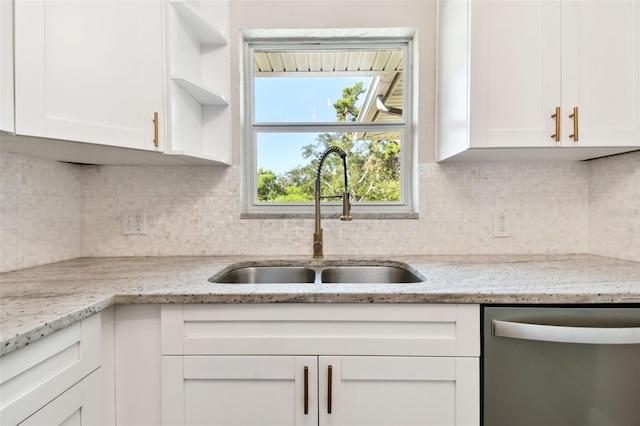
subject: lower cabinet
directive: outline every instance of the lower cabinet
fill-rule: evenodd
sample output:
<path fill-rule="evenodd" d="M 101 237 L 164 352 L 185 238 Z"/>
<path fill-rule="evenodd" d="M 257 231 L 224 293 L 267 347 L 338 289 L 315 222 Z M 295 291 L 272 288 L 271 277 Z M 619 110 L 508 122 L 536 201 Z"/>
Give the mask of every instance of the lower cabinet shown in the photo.
<path fill-rule="evenodd" d="M 95 426 L 103 424 L 102 413 L 102 389 L 101 370 L 98 369 L 78 383 L 67 390 L 18 425 L 23 426 Z"/>
<path fill-rule="evenodd" d="M 422 425 L 479 425 L 479 311 L 477 305 L 314 305 L 163 305 L 161 313 L 162 358 L 161 365 L 162 425 L 343 425 L 347 426 Z"/>
<path fill-rule="evenodd" d="M 185 357 L 165 356 L 162 362 L 163 404 L 163 425 L 271 425 L 275 426 L 298 425 L 392 426 L 409 425 L 436 426 L 477 424 L 478 359 L 446 357 L 293 356 L 193 356 Z"/>
<path fill-rule="evenodd" d="M 44 425 L 48 426 L 63 425 L 101 425 L 103 401 L 101 362 L 101 314 L 96 314 L 41 339 L 29 345 L 1 357 L 0 362 L 0 424 L 4 426 L 23 425 Z"/>

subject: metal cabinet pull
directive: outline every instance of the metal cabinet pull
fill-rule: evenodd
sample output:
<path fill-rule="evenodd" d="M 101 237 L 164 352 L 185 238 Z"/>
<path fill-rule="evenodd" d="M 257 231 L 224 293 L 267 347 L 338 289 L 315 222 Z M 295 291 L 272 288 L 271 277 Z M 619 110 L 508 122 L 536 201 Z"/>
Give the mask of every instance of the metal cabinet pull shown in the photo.
<path fill-rule="evenodd" d="M 158 133 L 158 112 L 154 112 L 154 116 L 153 120 L 154 126 L 154 138 L 153 143 L 154 141 L 154 146 L 157 147 L 159 146 Z"/>
<path fill-rule="evenodd" d="M 328 367 L 328 390 L 327 392 L 328 396 L 327 409 L 327 413 L 330 414 L 332 413 L 332 367 L 330 364 Z"/>
<path fill-rule="evenodd" d="M 308 381 L 309 377 L 309 369 L 306 365 L 304 368 L 304 414 L 308 416 L 309 406 L 309 385 Z"/>
<path fill-rule="evenodd" d="M 551 135 L 551 138 L 554 138 L 556 142 L 560 142 L 560 119 L 561 121 L 560 107 L 556 107 L 555 109 L 555 113 L 551 116 L 551 118 L 555 118 L 555 134 Z"/>
<path fill-rule="evenodd" d="M 573 109 L 573 113 L 569 116 L 569 118 L 573 118 L 573 134 L 570 134 L 569 137 L 574 139 L 574 142 L 578 142 L 579 138 L 578 129 L 579 125 L 578 112 L 578 107 L 574 107 Z"/>
<path fill-rule="evenodd" d="M 640 327 L 611 328 L 559 326 L 553 325 L 523 323 L 507 321 L 492 320 L 492 334 L 501 337 L 552 342 L 563 343 L 598 344 L 609 344 L 613 345 L 626 344 L 640 344 Z"/>

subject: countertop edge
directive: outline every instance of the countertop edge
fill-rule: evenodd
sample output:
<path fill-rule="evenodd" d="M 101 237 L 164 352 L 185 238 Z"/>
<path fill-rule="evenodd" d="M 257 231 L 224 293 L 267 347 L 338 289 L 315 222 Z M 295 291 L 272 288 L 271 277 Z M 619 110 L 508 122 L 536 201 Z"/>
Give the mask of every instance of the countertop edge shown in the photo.
<path fill-rule="evenodd" d="M 289 293 L 275 294 L 271 293 L 257 294 L 174 294 L 120 294 L 108 297 L 95 303 L 69 313 L 58 318 L 10 337 L 1 342 L 0 356 L 10 353 L 77 322 L 117 305 L 152 304 L 253 304 L 306 303 L 355 303 L 398 304 L 499 304 L 534 305 L 542 304 L 577 305 L 609 304 L 614 305 L 638 305 L 637 295 L 629 293 L 593 294 L 555 294 L 551 293 L 509 294 L 481 293 L 474 294 L 446 293 L 378 293 L 374 295 L 366 293 L 337 293 Z M 576 299 L 570 303 L 566 301 L 566 296 Z"/>
<path fill-rule="evenodd" d="M 339 303 L 474 304 L 578 304 L 640 305 L 640 263 L 591 255 L 498 255 L 494 256 L 392 256 L 386 259 L 366 258 L 366 262 L 402 263 L 426 276 L 428 280 L 418 284 L 385 285 L 299 285 L 224 285 L 209 283 L 207 279 L 233 265 L 276 262 L 310 262 L 306 257 L 293 257 L 259 259 L 248 257 L 103 258 L 82 258 L 19 271 L 0 274 L 0 284 L 9 286 L 3 293 L 2 340 L 0 344 L 0 357 L 112 306 L 138 304 L 217 304 Z M 337 258 L 325 262 L 358 263 L 363 260 Z"/>

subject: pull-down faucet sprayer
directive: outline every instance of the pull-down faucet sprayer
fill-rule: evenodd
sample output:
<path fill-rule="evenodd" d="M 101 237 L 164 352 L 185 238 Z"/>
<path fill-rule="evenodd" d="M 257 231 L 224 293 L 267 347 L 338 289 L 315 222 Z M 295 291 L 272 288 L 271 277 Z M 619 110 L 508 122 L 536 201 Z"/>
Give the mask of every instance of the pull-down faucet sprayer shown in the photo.
<path fill-rule="evenodd" d="M 313 237 L 313 258 L 323 258 L 323 237 L 321 225 L 320 202 L 321 198 L 337 198 L 342 197 L 343 205 L 343 212 L 340 219 L 343 221 L 351 221 L 350 210 L 350 205 L 348 189 L 348 180 L 347 171 L 346 152 L 337 146 L 331 146 L 321 155 L 316 174 L 315 189 L 315 231 Z M 343 160 L 344 184 L 344 190 L 342 194 L 333 196 L 321 197 L 321 172 L 325 159 L 332 153 L 337 153 Z"/>

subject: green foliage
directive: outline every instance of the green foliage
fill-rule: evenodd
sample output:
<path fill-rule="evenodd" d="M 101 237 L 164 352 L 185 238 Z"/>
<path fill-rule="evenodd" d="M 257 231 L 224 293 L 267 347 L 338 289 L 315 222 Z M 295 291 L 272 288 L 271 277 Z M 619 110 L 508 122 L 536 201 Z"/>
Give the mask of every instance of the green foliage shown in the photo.
<path fill-rule="evenodd" d="M 343 89 L 342 98 L 337 101 L 333 105 L 336 111 L 337 121 L 341 122 L 350 121 L 355 121 L 359 113 L 359 108 L 356 107 L 356 103 L 358 98 L 364 91 L 362 82 L 358 82 L 354 86 Z"/>
<path fill-rule="evenodd" d="M 258 188 L 257 193 L 259 201 L 267 201 L 276 199 L 285 194 L 285 190 L 280 183 L 278 178 L 272 170 L 264 170 L 263 168 L 259 168 L 258 173 Z"/>
<path fill-rule="evenodd" d="M 349 189 L 352 201 L 400 201 L 400 146 L 397 141 L 385 140 L 353 140 L 353 133 L 325 133 L 319 135 L 314 143 L 304 146 L 301 154 L 310 163 L 295 168 L 278 177 L 270 170 L 258 169 L 258 200 L 268 202 L 290 202 L 313 201 L 314 197 L 316 173 L 319 157 L 329 146 L 337 146 L 343 149 L 347 154 Z M 321 175 L 322 195 L 338 195 L 342 193 L 344 185 L 342 169 L 342 159 L 337 155 L 332 154 L 325 160 Z M 364 93 L 362 81 L 353 86 L 343 89 L 342 97 L 333 105 L 336 110 L 337 121 L 355 121 L 359 112 L 356 103 L 359 96 Z"/>

